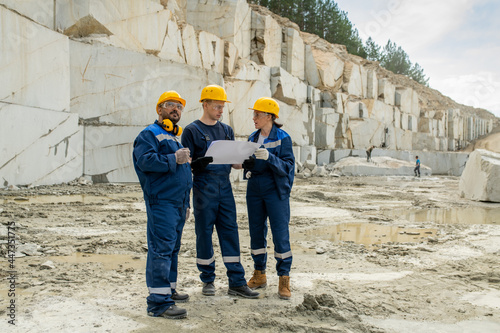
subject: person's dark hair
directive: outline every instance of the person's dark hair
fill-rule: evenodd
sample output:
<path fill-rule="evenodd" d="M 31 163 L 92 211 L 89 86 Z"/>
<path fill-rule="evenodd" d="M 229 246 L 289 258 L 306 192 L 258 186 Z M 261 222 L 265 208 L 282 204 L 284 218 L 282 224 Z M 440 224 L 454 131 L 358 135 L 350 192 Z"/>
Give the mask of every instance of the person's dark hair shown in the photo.
<path fill-rule="evenodd" d="M 418 156 L 416 156 L 416 159 L 418 159 Z"/>
<path fill-rule="evenodd" d="M 284 124 L 280 124 L 275 121 L 276 120 L 276 116 L 272 114 L 271 113 L 272 117 L 273 123 L 277 128 L 281 128 L 283 125 Z"/>

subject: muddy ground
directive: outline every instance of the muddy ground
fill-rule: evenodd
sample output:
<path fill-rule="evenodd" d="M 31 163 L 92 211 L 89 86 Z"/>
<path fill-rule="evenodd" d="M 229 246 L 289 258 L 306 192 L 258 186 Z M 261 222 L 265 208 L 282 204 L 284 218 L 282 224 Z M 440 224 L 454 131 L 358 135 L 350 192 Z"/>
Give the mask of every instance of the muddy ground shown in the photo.
<path fill-rule="evenodd" d="M 61 185 L 0 191 L 0 240 L 1 246 L 0 331 L 39 332 L 392 332 L 500 332 L 500 204 L 472 202 L 459 197 L 457 177 L 339 177 L 296 180 L 291 197 L 292 216 L 290 224 L 293 259 L 291 276 L 292 298 L 289 302 L 277 297 L 277 281 L 274 257 L 268 264 L 268 286 L 259 300 L 240 299 L 227 295 L 227 279 L 217 245 L 216 297 L 203 297 L 195 261 L 194 219 L 190 218 L 185 226 L 180 257 L 179 289 L 190 294 L 190 302 L 180 305 L 188 309 L 188 318 L 181 321 L 147 317 L 145 299 L 146 215 L 140 187 L 135 184 Z M 237 203 L 243 266 L 249 279 L 253 268 L 250 253 L 245 197 L 246 183 L 235 183 L 234 190 Z M 16 225 L 15 297 L 9 297 L 11 270 L 7 259 L 8 223 Z M 15 326 L 8 324 L 10 311 L 7 307 L 15 300 Z M 268 253 L 274 253 L 271 243 Z"/>

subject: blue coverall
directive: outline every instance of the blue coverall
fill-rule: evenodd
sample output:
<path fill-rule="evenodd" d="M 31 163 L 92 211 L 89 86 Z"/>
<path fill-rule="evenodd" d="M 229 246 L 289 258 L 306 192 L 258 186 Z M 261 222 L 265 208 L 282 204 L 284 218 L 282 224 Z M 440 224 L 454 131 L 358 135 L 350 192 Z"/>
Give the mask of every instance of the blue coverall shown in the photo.
<path fill-rule="evenodd" d="M 267 222 L 268 217 L 272 233 L 276 261 L 276 269 L 279 276 L 289 276 L 292 260 L 289 231 L 290 211 L 289 198 L 294 178 L 295 161 L 292 148 L 292 140 L 286 132 L 273 125 L 269 135 L 264 141 L 263 147 L 270 151 L 268 160 L 255 159 L 255 166 L 250 170 L 245 169 L 245 176 L 248 170 L 252 172 L 248 181 L 246 198 L 247 204 L 251 242 L 251 251 L 255 270 L 265 270 L 267 261 L 267 233 L 268 229 Z M 257 142 L 260 134 L 259 130 L 251 134 L 248 141 Z"/>
<path fill-rule="evenodd" d="M 134 142 L 133 157 L 133 163 L 143 191 L 147 214 L 147 236 L 148 250 L 146 268 L 146 282 L 149 292 L 147 299 L 148 307 L 147 311 L 158 317 L 174 303 L 170 296 L 175 292 L 177 277 L 178 253 L 180 248 L 181 236 L 186 217 L 186 211 L 189 206 L 189 198 L 192 181 L 191 169 L 189 163 L 181 164 L 176 163 L 175 152 L 183 147 L 175 135 L 166 131 L 157 121 L 140 132 Z"/>
<path fill-rule="evenodd" d="M 229 281 L 229 287 L 238 287 L 246 285 L 244 269 L 240 261 L 240 254 L 238 228 L 236 220 L 236 207 L 229 176 L 231 169 L 231 165 L 217 165 L 209 164 L 205 169 L 199 172 L 193 169 L 193 203 L 195 222 L 197 257 L 197 266 L 201 273 L 200 278 L 203 283 L 213 282 L 215 278 L 215 260 L 212 239 L 213 229 L 215 225 L 218 236 L 224 264 L 225 264 Z M 208 147 L 212 141 L 221 140 L 234 140 L 234 134 L 230 126 L 219 122 L 212 126 L 206 125 L 197 120 L 185 127 L 182 136 L 182 144 L 190 149 L 193 161 L 204 156 Z"/>

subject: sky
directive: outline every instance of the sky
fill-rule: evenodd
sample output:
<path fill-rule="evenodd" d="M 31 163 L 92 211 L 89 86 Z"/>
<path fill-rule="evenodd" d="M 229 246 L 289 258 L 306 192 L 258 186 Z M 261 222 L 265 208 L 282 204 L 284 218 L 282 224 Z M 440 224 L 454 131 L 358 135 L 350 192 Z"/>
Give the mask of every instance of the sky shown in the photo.
<path fill-rule="evenodd" d="M 459 103 L 485 109 L 500 117 L 500 1 L 496 0 L 335 0 L 341 10 L 346 11 L 349 19 L 357 29 L 364 42 L 370 36 L 380 46 L 384 47 L 389 39 L 405 50 L 412 63 L 418 63 L 424 70 L 424 74 L 430 78 L 428 85 Z"/>

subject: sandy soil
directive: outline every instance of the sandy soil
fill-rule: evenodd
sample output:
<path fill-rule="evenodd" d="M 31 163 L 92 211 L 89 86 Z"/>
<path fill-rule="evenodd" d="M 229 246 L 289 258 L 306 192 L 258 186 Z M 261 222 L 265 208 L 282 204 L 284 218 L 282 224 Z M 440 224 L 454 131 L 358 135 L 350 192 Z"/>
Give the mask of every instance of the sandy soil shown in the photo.
<path fill-rule="evenodd" d="M 268 286 L 259 300 L 249 300 L 227 296 L 227 281 L 218 246 L 216 297 L 203 297 L 195 263 L 194 219 L 190 218 L 185 227 L 180 257 L 179 290 L 190 293 L 190 302 L 180 305 L 188 309 L 189 317 L 183 321 L 146 317 L 145 297 L 146 215 L 139 185 L 116 184 L 51 186 L 0 192 L 0 240 L 1 246 L 0 331 L 39 332 L 359 332 L 500 332 L 500 204 L 471 202 L 458 196 L 458 178 L 450 177 L 415 178 L 405 177 L 341 177 L 297 180 L 292 193 L 292 217 L 290 225 L 294 260 L 291 275 L 293 299 L 284 302 L 277 297 L 277 282 L 274 257 L 268 264 Z M 245 183 L 233 185 L 238 208 L 242 260 L 249 279 L 252 272 L 245 200 Z M 6 258 L 9 222 L 14 222 L 18 253 L 15 260 L 16 326 L 9 325 L 9 264 Z"/>

